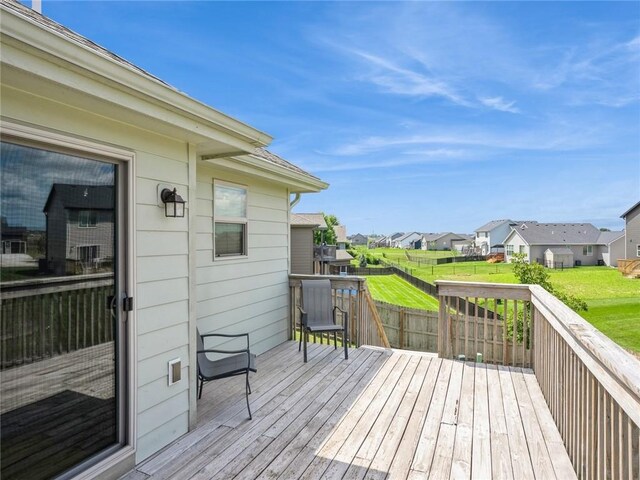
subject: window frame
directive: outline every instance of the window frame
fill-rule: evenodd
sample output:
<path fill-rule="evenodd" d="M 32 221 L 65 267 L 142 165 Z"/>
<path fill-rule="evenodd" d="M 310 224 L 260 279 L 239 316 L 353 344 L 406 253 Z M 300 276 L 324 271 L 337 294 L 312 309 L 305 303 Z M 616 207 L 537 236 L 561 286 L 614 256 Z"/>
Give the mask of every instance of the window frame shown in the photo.
<path fill-rule="evenodd" d="M 525 245 L 519 245 L 519 253 L 521 254 L 526 253 L 526 249 Z"/>
<path fill-rule="evenodd" d="M 639 257 L 640 257 L 640 244 L 637 244 L 636 247 L 636 256 Z"/>
<path fill-rule="evenodd" d="M 506 244 L 508 245 L 505 245 L 505 254 L 508 256 L 512 256 L 514 253 L 514 245 L 510 244 Z"/>
<path fill-rule="evenodd" d="M 593 245 L 584 245 L 583 248 L 583 256 L 589 256 L 587 257 L 593 256 Z"/>
<path fill-rule="evenodd" d="M 0 118 L 0 140 L 20 145 L 114 164 L 120 166 L 115 183 L 117 190 L 116 206 L 120 231 L 115 248 L 119 250 L 118 269 L 119 289 L 134 294 L 137 283 L 137 274 L 134 266 L 136 257 L 135 226 L 136 153 L 132 150 L 103 143 L 99 140 L 87 139 L 64 132 L 55 131 L 42 126 L 18 123 Z M 119 411 L 118 426 L 118 443 L 76 464 L 76 466 L 63 473 L 59 478 L 71 478 L 77 474 L 89 477 L 121 471 L 123 467 L 134 461 L 137 446 L 138 432 L 137 394 L 138 390 L 138 339 L 135 328 L 137 317 L 137 309 L 127 312 L 121 312 L 124 321 L 118 321 L 119 337 L 117 352 L 121 359 L 118 366 L 119 390 L 117 394 L 117 402 Z"/>
<path fill-rule="evenodd" d="M 97 228 L 97 211 L 90 209 L 82 209 L 84 210 L 79 210 L 78 215 L 78 228 Z M 87 214 L 88 222 L 85 224 L 83 224 L 83 214 Z M 93 219 L 93 224 L 92 222 Z"/>
<path fill-rule="evenodd" d="M 227 181 L 214 178 L 212 182 L 212 192 L 213 196 L 212 205 L 212 224 L 213 232 L 212 236 L 213 256 L 213 260 L 221 260 L 243 258 L 247 258 L 249 254 L 248 243 L 248 232 L 249 228 L 248 213 L 248 209 L 249 189 L 247 185 Z M 244 217 L 240 216 L 230 216 L 222 215 L 216 212 L 216 188 L 221 186 L 235 189 L 244 190 Z M 236 225 L 243 225 L 242 240 L 242 253 L 216 254 L 216 228 L 217 224 Z"/>

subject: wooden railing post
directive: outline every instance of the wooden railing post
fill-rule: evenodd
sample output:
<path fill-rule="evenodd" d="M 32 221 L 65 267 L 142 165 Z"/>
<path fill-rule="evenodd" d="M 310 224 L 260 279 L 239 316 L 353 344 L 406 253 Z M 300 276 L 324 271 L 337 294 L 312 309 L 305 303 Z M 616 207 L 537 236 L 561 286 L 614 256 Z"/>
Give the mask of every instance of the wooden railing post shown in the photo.
<path fill-rule="evenodd" d="M 450 319 L 447 307 L 446 297 L 439 294 L 439 301 L 438 342 L 438 356 L 442 358 L 451 358 L 450 346 L 449 323 Z"/>

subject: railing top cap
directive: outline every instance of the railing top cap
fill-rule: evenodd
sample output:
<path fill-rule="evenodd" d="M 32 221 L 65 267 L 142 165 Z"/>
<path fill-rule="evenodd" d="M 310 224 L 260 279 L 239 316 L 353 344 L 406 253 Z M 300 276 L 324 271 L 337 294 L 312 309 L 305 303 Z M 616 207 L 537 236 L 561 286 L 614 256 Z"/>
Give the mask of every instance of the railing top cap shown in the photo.
<path fill-rule="evenodd" d="M 472 287 L 491 288 L 509 288 L 519 290 L 528 290 L 531 286 L 527 284 L 497 283 L 479 282 L 451 281 L 453 280 L 435 280 L 436 285 L 443 285 L 455 287 L 458 286 L 463 287 L 467 287 L 474 286 Z"/>

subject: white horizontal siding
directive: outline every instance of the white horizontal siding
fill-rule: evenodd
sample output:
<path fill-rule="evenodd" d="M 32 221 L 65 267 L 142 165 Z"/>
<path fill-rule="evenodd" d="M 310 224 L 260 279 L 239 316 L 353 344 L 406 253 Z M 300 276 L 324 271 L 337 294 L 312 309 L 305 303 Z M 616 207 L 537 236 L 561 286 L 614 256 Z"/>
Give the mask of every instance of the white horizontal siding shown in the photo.
<path fill-rule="evenodd" d="M 252 352 L 261 353 L 286 340 L 289 295 L 288 278 L 288 196 L 286 188 L 248 177 L 241 177 L 216 170 L 212 167 L 203 167 L 198 173 L 196 198 L 197 218 L 197 261 L 197 319 L 201 332 L 250 333 Z M 213 259 L 213 178 L 220 180 L 245 185 L 247 189 L 248 252 L 246 257 Z"/>

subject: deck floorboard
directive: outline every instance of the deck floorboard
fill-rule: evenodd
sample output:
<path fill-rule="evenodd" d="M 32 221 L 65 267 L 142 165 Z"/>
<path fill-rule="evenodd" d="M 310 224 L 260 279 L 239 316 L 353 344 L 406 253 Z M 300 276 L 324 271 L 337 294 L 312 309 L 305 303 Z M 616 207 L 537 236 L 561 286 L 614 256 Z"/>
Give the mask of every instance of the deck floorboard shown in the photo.
<path fill-rule="evenodd" d="M 424 354 L 364 347 L 350 352 L 349 360 L 344 361 L 341 350 L 325 345 L 309 345 L 309 362 L 304 364 L 296 342 L 288 342 L 258 358 L 258 373 L 251 375 L 252 394 L 250 398 L 254 419 L 249 421 L 246 414 L 243 378 L 208 384 L 198 405 L 199 426 L 130 472 L 128 478 L 181 479 L 290 479 L 297 478 L 320 479 L 492 478 L 496 479 L 575 478 L 566 451 L 559 448 L 559 435 L 532 371 L 441 359 Z"/>

